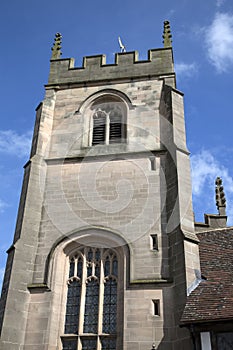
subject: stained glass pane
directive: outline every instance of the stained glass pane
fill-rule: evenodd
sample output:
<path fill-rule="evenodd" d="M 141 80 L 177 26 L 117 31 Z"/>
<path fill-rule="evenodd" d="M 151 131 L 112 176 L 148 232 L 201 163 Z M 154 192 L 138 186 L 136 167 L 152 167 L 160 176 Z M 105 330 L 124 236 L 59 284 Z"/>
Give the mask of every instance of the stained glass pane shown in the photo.
<path fill-rule="evenodd" d="M 62 342 L 63 346 L 63 350 L 77 350 L 77 341 L 75 340 L 67 340 L 63 339 Z"/>
<path fill-rule="evenodd" d="M 87 277 L 93 276 L 92 275 L 92 263 L 87 263 Z"/>
<path fill-rule="evenodd" d="M 83 338 L 82 341 L 82 350 L 96 350 L 97 348 L 97 339 L 95 338 Z"/>
<path fill-rule="evenodd" d="M 83 266 L 81 258 L 79 258 L 78 261 L 77 270 L 77 274 L 79 278 L 82 278 L 82 268 Z"/>
<path fill-rule="evenodd" d="M 75 280 L 69 284 L 68 287 L 67 300 L 66 311 L 65 330 L 65 334 L 72 334 L 77 333 L 78 329 L 79 317 L 80 299 L 81 291 L 81 286 L 79 282 L 80 281 Z"/>
<path fill-rule="evenodd" d="M 92 280 L 87 283 L 86 288 L 86 301 L 85 305 L 84 324 L 84 333 L 97 333 L 98 327 L 98 313 L 99 293 L 99 285 L 97 281 L 98 280 Z"/>
<path fill-rule="evenodd" d="M 105 276 L 108 276 L 110 273 L 110 262 L 108 257 L 107 257 L 105 262 L 104 269 Z"/>
<path fill-rule="evenodd" d="M 88 261 L 92 261 L 93 257 L 93 253 L 92 249 L 89 249 L 87 256 Z"/>
<path fill-rule="evenodd" d="M 69 277 L 69 278 L 74 276 L 75 263 L 73 257 L 70 262 Z"/>
<path fill-rule="evenodd" d="M 100 251 L 98 248 L 95 253 L 95 260 L 98 261 L 100 260 Z"/>
<path fill-rule="evenodd" d="M 106 281 L 104 289 L 104 296 L 103 317 L 103 332 L 108 334 L 115 333 L 116 331 L 117 300 L 117 283 L 114 279 L 110 279 Z"/>
<path fill-rule="evenodd" d="M 114 258 L 113 263 L 113 269 L 112 267 L 113 273 L 112 271 L 113 275 L 117 276 L 118 274 L 118 263 L 116 258 Z"/>
<path fill-rule="evenodd" d="M 116 350 L 116 339 L 114 338 L 103 338 L 101 342 L 102 344 L 102 350 Z"/>
<path fill-rule="evenodd" d="M 96 265 L 95 268 L 95 275 L 96 277 L 100 277 L 100 269 L 99 265 Z"/>

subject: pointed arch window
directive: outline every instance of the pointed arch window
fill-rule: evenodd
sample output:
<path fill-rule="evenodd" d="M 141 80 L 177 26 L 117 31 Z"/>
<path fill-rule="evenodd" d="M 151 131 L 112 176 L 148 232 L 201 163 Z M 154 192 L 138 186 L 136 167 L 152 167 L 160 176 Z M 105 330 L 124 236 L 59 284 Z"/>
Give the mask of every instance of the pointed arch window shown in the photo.
<path fill-rule="evenodd" d="M 121 101 L 114 97 L 106 96 L 96 100 L 91 109 L 93 110 L 92 121 L 93 129 L 92 127 L 91 143 L 92 145 L 122 143 L 126 142 L 126 109 L 125 104 Z"/>
<path fill-rule="evenodd" d="M 119 332 L 118 315 L 120 295 L 119 296 L 118 275 L 118 260 L 117 253 L 111 249 L 103 249 L 86 247 L 81 249 L 74 255 L 69 258 L 69 270 L 67 286 L 66 307 L 64 334 L 62 337 L 63 350 L 116 350 L 119 340 L 117 336 Z"/>

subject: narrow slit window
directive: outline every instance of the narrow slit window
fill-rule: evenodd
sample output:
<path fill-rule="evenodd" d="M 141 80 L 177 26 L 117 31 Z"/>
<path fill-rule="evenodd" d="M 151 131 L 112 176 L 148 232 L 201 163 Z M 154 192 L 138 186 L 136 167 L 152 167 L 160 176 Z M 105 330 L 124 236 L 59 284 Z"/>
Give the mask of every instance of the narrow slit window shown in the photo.
<path fill-rule="evenodd" d="M 153 171 L 157 170 L 156 169 L 156 162 L 155 157 L 149 157 L 151 169 Z"/>
<path fill-rule="evenodd" d="M 156 299 L 157 300 L 152 300 L 153 304 L 153 315 L 156 316 L 160 316 L 160 300 Z"/>
<path fill-rule="evenodd" d="M 152 234 L 151 237 L 151 244 L 152 250 L 158 251 L 158 239 L 157 234 Z"/>

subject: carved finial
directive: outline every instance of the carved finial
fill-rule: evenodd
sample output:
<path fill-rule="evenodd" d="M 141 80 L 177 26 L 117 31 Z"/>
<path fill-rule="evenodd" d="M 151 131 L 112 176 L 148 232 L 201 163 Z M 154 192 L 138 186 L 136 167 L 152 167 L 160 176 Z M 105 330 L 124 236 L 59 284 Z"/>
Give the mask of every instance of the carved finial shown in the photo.
<path fill-rule="evenodd" d="M 216 205 L 220 216 L 221 215 L 226 215 L 226 200 L 223 186 L 222 185 L 222 179 L 219 177 L 217 177 L 215 182 L 216 186 L 215 190 L 216 192 Z"/>
<path fill-rule="evenodd" d="M 60 33 L 56 33 L 55 36 L 54 42 L 53 46 L 51 50 L 52 50 L 52 55 L 51 59 L 53 60 L 54 59 L 59 59 L 62 53 L 61 52 L 61 41 L 62 37 Z"/>
<path fill-rule="evenodd" d="M 165 48 L 167 47 L 171 47 L 172 45 L 172 39 L 171 41 L 172 36 L 171 34 L 170 25 L 169 21 L 164 21 L 164 25 L 163 38 L 163 43 Z"/>
<path fill-rule="evenodd" d="M 154 342 L 152 345 L 152 349 L 150 350 L 155 350 L 156 348 L 156 346 Z"/>

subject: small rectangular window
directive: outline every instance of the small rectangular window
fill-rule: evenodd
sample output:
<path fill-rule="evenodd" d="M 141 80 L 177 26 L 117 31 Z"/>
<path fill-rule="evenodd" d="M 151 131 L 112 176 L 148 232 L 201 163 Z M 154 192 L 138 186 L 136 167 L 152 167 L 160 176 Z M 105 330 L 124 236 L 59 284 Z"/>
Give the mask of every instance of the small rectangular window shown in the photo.
<path fill-rule="evenodd" d="M 151 170 L 154 171 L 156 170 L 156 161 L 155 157 L 152 156 L 150 157 L 149 158 L 151 165 Z"/>
<path fill-rule="evenodd" d="M 158 239 L 157 234 L 152 234 L 151 237 L 151 246 L 152 250 L 158 250 Z"/>
<path fill-rule="evenodd" d="M 156 316 L 160 316 L 160 300 L 156 299 L 157 300 L 152 300 L 153 304 L 153 315 Z"/>

